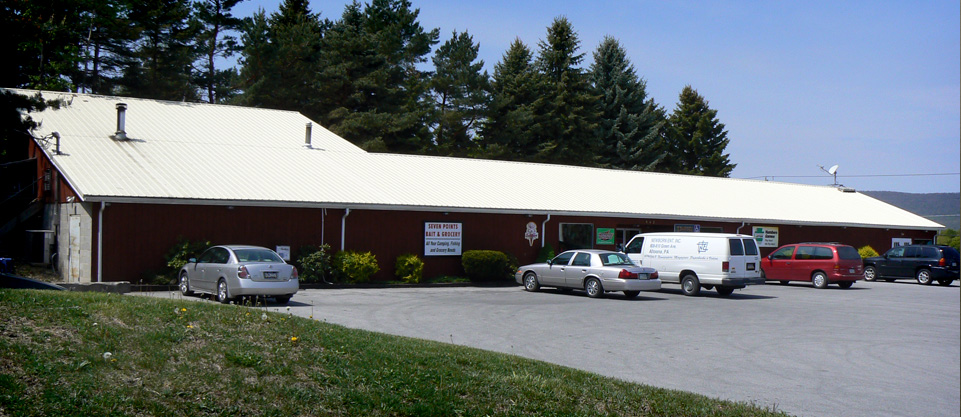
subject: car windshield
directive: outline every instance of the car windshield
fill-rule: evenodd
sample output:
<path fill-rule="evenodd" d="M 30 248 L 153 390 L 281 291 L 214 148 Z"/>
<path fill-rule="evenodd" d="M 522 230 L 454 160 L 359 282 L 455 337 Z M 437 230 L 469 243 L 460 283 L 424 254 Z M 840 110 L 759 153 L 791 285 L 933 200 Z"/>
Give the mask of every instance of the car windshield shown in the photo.
<path fill-rule="evenodd" d="M 275 252 L 268 249 L 255 249 L 237 249 L 234 251 L 237 257 L 239 262 L 263 262 L 282 263 L 284 262 Z"/>
<path fill-rule="evenodd" d="M 598 254 L 604 266 L 629 265 L 634 265 L 633 261 L 625 255 L 621 253 L 611 252 L 605 253 Z"/>
<path fill-rule="evenodd" d="M 861 260 L 860 255 L 856 249 L 850 246 L 838 246 L 837 249 L 838 255 L 840 259 L 851 260 Z"/>

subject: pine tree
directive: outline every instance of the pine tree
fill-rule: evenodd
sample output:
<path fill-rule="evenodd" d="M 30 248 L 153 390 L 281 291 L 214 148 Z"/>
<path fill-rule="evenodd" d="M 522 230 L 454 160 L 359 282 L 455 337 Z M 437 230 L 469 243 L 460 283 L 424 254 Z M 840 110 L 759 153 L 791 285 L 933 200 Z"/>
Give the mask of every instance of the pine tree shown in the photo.
<path fill-rule="evenodd" d="M 310 12 L 302 0 L 285 0 L 278 11 L 268 18 L 262 10 L 246 23 L 242 38 L 244 45 L 242 52 L 239 86 L 244 92 L 236 101 L 246 105 L 297 111 L 313 119 L 319 116 L 317 107 L 321 99 L 316 71 L 320 64 L 321 44 L 328 22 L 320 20 L 318 15 Z"/>
<path fill-rule="evenodd" d="M 405 0 L 374 0 L 361 10 L 357 1 L 347 6 L 341 19 L 335 22 L 324 38 L 321 69 L 317 77 L 327 103 L 321 104 L 320 117 L 331 130 L 368 150 L 409 153 L 421 151 L 429 146 L 431 105 L 429 98 L 428 74 L 418 69 L 417 65 L 425 62 L 432 46 L 438 42 L 439 30 L 425 31 L 417 21 L 418 9 L 412 10 L 410 2 Z"/>
<path fill-rule="evenodd" d="M 544 95 L 534 102 L 535 123 L 532 128 L 539 144 L 537 160 L 562 164 L 589 166 L 594 165 L 594 154 L 599 145 L 595 132 L 600 113 L 597 104 L 598 97 L 592 91 L 586 75 L 578 66 L 583 59 L 583 54 L 577 54 L 580 42 L 570 23 L 566 18 L 561 17 L 555 19 L 548 31 L 547 38 L 539 43 L 540 50 L 536 65 L 545 78 L 547 85 Z"/>
<path fill-rule="evenodd" d="M 81 11 L 86 7 L 85 0 L 65 0 L 61 1 L 5 1 L 0 9 L 0 19 L 3 23 L 5 36 L 0 46 L 0 53 L 5 58 L 0 66 L 0 87 L 45 89 L 66 91 L 72 88 L 72 81 L 77 77 L 81 60 L 79 47 L 84 29 L 77 26 Z"/>
<path fill-rule="evenodd" d="M 491 88 L 491 96 L 485 119 L 481 127 L 481 137 L 482 149 L 478 156 L 496 159 L 531 161 L 536 156 L 538 143 L 531 130 L 534 121 L 533 104 L 542 94 L 544 85 L 543 76 L 534 69 L 532 51 L 519 39 L 515 38 L 500 62 L 495 65 Z"/>
<path fill-rule="evenodd" d="M 240 48 L 231 32 L 238 31 L 243 20 L 235 17 L 230 13 L 233 7 L 243 0 L 202 0 L 195 3 L 196 15 L 202 26 L 198 36 L 198 45 L 203 54 L 203 61 L 200 65 L 201 70 L 198 76 L 198 83 L 205 91 L 208 102 L 213 103 L 224 102 L 234 95 L 234 90 L 230 84 L 236 76 L 236 70 L 217 70 L 215 60 L 219 57 L 227 58 L 237 52 Z"/>
<path fill-rule="evenodd" d="M 435 54 L 433 60 L 435 72 L 429 81 L 435 102 L 436 124 L 434 131 L 434 140 L 440 154 L 444 155 L 465 156 L 475 148 L 474 132 L 486 108 L 489 86 L 489 75 L 482 71 L 484 61 L 476 61 L 480 45 L 473 44 L 473 38 L 466 32 L 458 34 L 455 30 L 451 39 L 442 45 Z"/>
<path fill-rule="evenodd" d="M 197 101 L 199 98 L 197 86 L 193 81 L 194 72 L 193 65 L 198 56 L 195 42 L 199 27 L 198 23 L 191 14 L 190 4 L 188 0 L 149 0 L 131 2 L 129 19 L 136 31 L 135 41 L 129 44 L 121 59 L 122 76 L 118 81 L 118 94 L 144 98 L 184 101 Z"/>
<path fill-rule="evenodd" d="M 595 52 L 590 77 L 595 93 L 600 96 L 601 114 L 596 134 L 602 144 L 596 160 L 601 166 L 615 168 L 652 171 L 663 159 L 666 153 L 661 146 L 663 132 L 666 122 L 663 110 L 647 97 L 646 82 L 638 77 L 624 50 L 616 39 L 607 36 Z"/>
<path fill-rule="evenodd" d="M 681 93 L 677 107 L 669 118 L 670 130 L 669 136 L 672 149 L 670 168 L 674 172 L 709 176 L 728 177 L 737 164 L 730 164 L 729 155 L 724 153 L 729 142 L 725 126 L 716 119 L 717 110 L 710 109 L 707 101 L 688 84 Z"/>

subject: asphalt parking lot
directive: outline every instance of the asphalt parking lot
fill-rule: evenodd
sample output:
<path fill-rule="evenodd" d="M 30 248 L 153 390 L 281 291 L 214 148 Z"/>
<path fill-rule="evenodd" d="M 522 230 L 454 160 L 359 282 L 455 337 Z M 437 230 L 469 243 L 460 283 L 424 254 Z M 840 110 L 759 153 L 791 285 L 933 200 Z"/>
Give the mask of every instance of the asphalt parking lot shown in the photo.
<path fill-rule="evenodd" d="M 668 285 L 660 292 L 643 293 L 633 301 L 614 293 L 603 299 L 591 299 L 578 292 L 567 294 L 549 290 L 529 294 L 518 287 L 486 288 L 481 287 L 302 290 L 289 303 L 291 313 L 349 327 L 474 347 L 532 358 L 653 386 L 689 391 L 719 398 L 750 402 L 801 416 L 958 416 L 961 412 L 961 296 L 957 282 L 950 287 L 924 286 L 906 282 L 857 282 L 853 288 L 817 290 L 805 284 L 752 286 L 723 298 L 708 290 L 703 297 L 684 297 L 677 286 Z M 285 306 L 270 305 L 269 309 L 286 312 Z M 180 298 L 168 292 L 151 295 Z"/>

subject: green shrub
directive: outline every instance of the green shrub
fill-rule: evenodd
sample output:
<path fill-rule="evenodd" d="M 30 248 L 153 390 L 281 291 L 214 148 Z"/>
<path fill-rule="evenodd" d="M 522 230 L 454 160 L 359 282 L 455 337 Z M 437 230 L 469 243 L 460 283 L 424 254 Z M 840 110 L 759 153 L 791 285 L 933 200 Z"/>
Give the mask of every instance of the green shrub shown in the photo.
<path fill-rule="evenodd" d="M 347 283 L 359 283 L 368 282 L 372 276 L 380 270 L 375 255 L 368 251 L 363 253 L 352 251 L 342 251 L 335 254 L 333 258 L 333 265 L 332 271 L 335 278 L 339 281 Z"/>
<path fill-rule="evenodd" d="M 424 264 L 422 260 L 415 254 L 406 254 L 398 256 L 398 257 L 395 263 L 395 276 L 402 281 L 409 283 L 418 283 L 421 281 L 423 272 Z"/>
<path fill-rule="evenodd" d="M 505 253 L 499 251 L 485 250 L 471 250 L 463 253 L 462 258 L 462 265 L 466 274 L 470 280 L 475 282 L 498 281 L 506 280 L 512 278 L 514 271 L 509 258 Z"/>
<path fill-rule="evenodd" d="M 858 251 L 862 259 L 879 256 L 878 252 L 874 250 L 871 246 L 864 246 L 860 248 L 859 247 Z"/>
<path fill-rule="evenodd" d="M 330 274 L 331 268 L 330 246 L 326 243 L 319 246 L 308 245 L 301 248 L 299 254 L 294 263 L 298 270 L 301 281 L 306 283 L 327 282 L 326 277 Z"/>
<path fill-rule="evenodd" d="M 199 256 L 203 251 L 213 245 L 209 240 L 191 241 L 185 238 L 181 237 L 176 245 L 170 248 L 166 255 L 166 268 L 163 272 L 163 275 L 175 280 L 181 268 L 187 263 L 189 259 Z"/>
<path fill-rule="evenodd" d="M 556 256 L 553 248 L 550 244 L 546 244 L 546 245 L 540 248 L 539 252 L 535 261 L 538 263 L 546 262 L 548 260 L 552 259 Z"/>

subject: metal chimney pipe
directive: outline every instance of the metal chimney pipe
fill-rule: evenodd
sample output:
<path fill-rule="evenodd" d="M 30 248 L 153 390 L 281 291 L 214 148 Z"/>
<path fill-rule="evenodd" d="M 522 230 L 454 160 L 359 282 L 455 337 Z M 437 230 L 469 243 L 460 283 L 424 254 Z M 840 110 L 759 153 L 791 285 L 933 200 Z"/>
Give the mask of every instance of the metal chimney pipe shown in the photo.
<path fill-rule="evenodd" d="M 307 121 L 306 125 L 305 138 L 305 147 L 310 148 L 312 147 L 312 123 Z"/>
<path fill-rule="evenodd" d="M 51 134 L 55 139 L 55 152 L 56 156 L 61 154 L 60 147 L 60 141 L 61 137 L 59 133 L 55 131 Z"/>
<path fill-rule="evenodd" d="M 128 106 L 124 103 L 119 103 L 116 105 L 117 113 L 117 132 L 113 136 L 114 139 L 119 140 L 128 140 L 125 131 L 125 111 Z"/>

